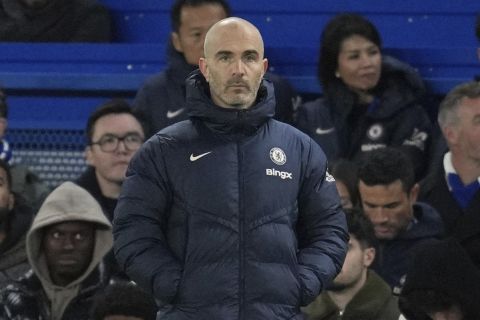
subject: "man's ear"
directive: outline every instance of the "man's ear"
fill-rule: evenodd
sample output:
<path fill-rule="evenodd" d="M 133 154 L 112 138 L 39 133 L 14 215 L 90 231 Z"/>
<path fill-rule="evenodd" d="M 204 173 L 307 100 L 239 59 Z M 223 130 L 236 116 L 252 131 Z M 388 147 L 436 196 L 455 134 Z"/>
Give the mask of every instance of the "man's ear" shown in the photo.
<path fill-rule="evenodd" d="M 373 262 L 375 258 L 376 252 L 375 248 L 373 247 L 369 247 L 364 250 L 364 254 L 363 259 L 364 266 L 368 268 Z"/>
<path fill-rule="evenodd" d="M 264 73 L 266 73 L 268 69 L 268 60 L 269 59 L 265 58 L 263 60 L 263 69 Z"/>
<path fill-rule="evenodd" d="M 420 187 L 418 183 L 415 183 L 411 190 L 410 191 L 409 196 L 411 203 L 415 203 L 417 200 L 418 195 L 419 193 Z"/>
<path fill-rule="evenodd" d="M 87 146 L 84 151 L 84 154 L 87 164 L 91 166 L 94 166 L 93 154 L 92 153 L 91 146 Z"/>
<path fill-rule="evenodd" d="M 183 53 L 183 48 L 180 41 L 179 36 L 180 35 L 176 32 L 172 32 L 171 35 L 171 40 L 174 47 L 176 51 Z"/>
<path fill-rule="evenodd" d="M 450 125 L 448 125 L 441 128 L 442 133 L 448 145 L 453 145 L 457 144 L 458 140 L 458 128 L 454 126 Z"/>
<path fill-rule="evenodd" d="M 202 57 L 199 60 L 199 68 L 201 72 L 207 81 L 208 83 L 209 79 L 209 73 L 206 58 Z"/>

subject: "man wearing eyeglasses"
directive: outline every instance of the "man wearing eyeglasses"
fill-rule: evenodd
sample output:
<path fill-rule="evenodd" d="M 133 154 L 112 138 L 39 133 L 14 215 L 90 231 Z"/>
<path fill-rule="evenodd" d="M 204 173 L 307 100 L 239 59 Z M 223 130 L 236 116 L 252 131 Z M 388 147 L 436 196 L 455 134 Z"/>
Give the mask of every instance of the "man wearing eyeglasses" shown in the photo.
<path fill-rule="evenodd" d="M 113 214 L 128 165 L 134 153 L 142 145 L 145 136 L 141 121 L 127 103 L 123 100 L 112 100 L 102 105 L 91 114 L 87 122 L 86 131 L 87 145 L 85 151 L 86 160 L 89 166 L 85 172 L 75 182 L 88 191 L 98 202 L 109 221 L 113 221 Z M 113 254 L 109 253 L 105 260 L 107 271 L 114 277 L 124 277 L 124 274 L 119 273 Z"/>
<path fill-rule="evenodd" d="M 112 100 L 102 105 L 91 114 L 87 122 L 86 131 L 87 145 L 85 151 L 86 161 L 89 166 L 87 170 L 77 179 L 76 183 L 90 192 L 99 203 L 108 219 L 112 222 L 113 214 L 123 181 L 124 181 L 126 169 L 135 151 L 140 147 L 144 140 L 144 132 L 140 120 L 127 103 L 123 100 Z"/>

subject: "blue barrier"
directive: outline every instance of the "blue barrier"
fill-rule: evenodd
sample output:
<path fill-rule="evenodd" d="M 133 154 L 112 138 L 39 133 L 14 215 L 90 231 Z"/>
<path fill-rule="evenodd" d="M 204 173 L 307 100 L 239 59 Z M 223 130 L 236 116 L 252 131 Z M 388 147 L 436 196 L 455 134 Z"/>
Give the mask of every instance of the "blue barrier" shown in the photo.
<path fill-rule="evenodd" d="M 165 46 L 157 44 L 10 44 L 2 43 L 0 47 L 0 84 L 9 91 L 20 92 L 23 97 L 27 91 L 60 91 L 67 96 L 97 96 L 102 93 L 111 94 L 118 94 L 131 97 L 147 77 L 163 69 L 165 65 Z M 472 78 L 479 71 L 479 63 L 476 56 L 476 47 L 400 48 L 386 48 L 385 52 L 409 63 L 416 68 L 430 86 L 433 93 L 444 94 L 451 88 L 451 83 L 458 83 Z M 318 48 L 314 46 L 286 46 L 284 47 L 266 47 L 266 55 L 269 59 L 271 70 L 289 79 L 299 92 L 312 93 L 321 93 L 315 74 L 317 62 Z"/>
<path fill-rule="evenodd" d="M 475 44 L 473 29 L 476 13 L 480 12 L 480 2 L 461 0 L 412 0 L 396 1 L 374 0 L 361 1 L 349 0 L 324 0 L 320 1 L 302 0 L 291 1 L 287 0 L 270 1 L 246 0 L 229 0 L 233 14 L 250 20 L 260 29 L 268 46 L 287 46 L 293 43 L 303 46 L 316 45 L 325 23 L 333 16 L 341 12 L 357 12 L 369 18 L 379 29 L 386 47 L 409 47 L 470 46 Z M 169 37 L 170 27 L 170 10 L 173 0 L 144 0 L 140 1 L 122 0 L 101 0 L 111 11 L 118 31 L 117 42 L 136 42 L 165 43 Z"/>

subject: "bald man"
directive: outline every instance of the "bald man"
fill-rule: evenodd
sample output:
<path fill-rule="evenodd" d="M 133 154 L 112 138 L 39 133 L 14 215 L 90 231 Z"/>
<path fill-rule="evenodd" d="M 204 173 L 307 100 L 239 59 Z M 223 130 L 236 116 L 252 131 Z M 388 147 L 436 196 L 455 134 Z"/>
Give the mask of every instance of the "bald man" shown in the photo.
<path fill-rule="evenodd" d="M 287 124 L 272 119 L 275 103 L 272 84 L 262 78 L 269 62 L 264 57 L 263 40 L 257 28 L 247 21 L 237 18 L 227 18 L 216 23 L 207 33 L 204 48 L 205 57 L 200 60 L 199 69 L 187 81 L 187 101 L 190 119 L 165 128 L 144 144 L 131 161 L 115 213 L 114 225 L 115 253 L 119 263 L 133 280 L 156 297 L 162 305 L 162 319 L 247 319 L 302 319 L 299 306 L 309 304 L 338 273 L 344 261 L 348 239 L 345 218 L 333 178 L 326 170 L 326 158 L 318 145 L 305 135 Z"/>

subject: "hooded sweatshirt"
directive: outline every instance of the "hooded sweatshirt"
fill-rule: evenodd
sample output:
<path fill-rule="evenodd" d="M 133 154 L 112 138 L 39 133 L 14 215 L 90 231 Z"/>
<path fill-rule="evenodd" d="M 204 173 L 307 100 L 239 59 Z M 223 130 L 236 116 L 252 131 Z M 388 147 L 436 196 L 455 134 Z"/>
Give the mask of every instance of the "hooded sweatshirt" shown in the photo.
<path fill-rule="evenodd" d="M 102 209 L 97 202 L 86 190 L 71 182 L 65 182 L 53 191 L 46 199 L 35 218 L 26 240 L 28 258 L 34 272 L 42 284 L 43 288 L 51 303 L 51 307 L 50 311 L 52 320 L 61 319 L 64 311 L 72 299 L 78 294 L 81 284 L 99 264 L 105 255 L 111 248 L 113 244 L 111 225 L 103 213 Z M 46 262 L 45 256 L 41 249 L 41 245 L 45 228 L 58 223 L 66 222 L 81 221 L 93 223 L 97 225 L 95 236 L 95 243 L 91 261 L 85 272 L 74 281 L 64 287 L 56 285 L 51 280 Z"/>

